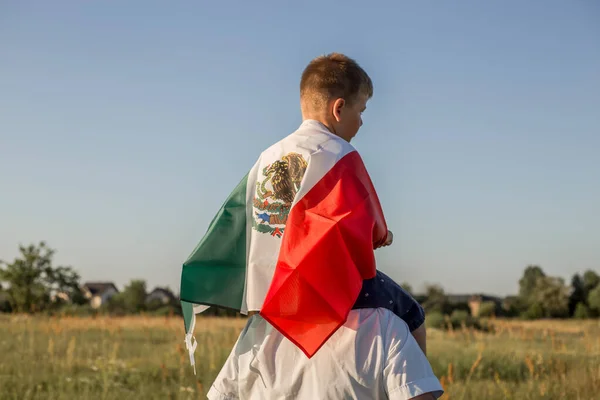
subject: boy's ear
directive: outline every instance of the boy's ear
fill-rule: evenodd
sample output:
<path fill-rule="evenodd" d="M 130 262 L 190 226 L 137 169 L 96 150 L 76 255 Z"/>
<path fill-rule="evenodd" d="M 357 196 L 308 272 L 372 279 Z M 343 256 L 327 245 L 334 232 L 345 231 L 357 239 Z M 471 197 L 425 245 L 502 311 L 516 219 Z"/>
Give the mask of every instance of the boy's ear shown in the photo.
<path fill-rule="evenodd" d="M 334 101 L 333 106 L 332 112 L 334 117 L 337 122 L 340 122 L 341 118 L 341 114 L 343 109 L 345 105 L 345 100 L 341 98 L 339 98 Z"/>

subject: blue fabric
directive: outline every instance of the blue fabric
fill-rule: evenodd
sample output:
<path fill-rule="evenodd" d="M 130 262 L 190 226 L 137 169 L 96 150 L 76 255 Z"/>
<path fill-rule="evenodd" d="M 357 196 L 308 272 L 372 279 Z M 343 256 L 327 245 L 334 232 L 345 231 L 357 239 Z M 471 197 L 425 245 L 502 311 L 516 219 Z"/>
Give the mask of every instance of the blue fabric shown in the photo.
<path fill-rule="evenodd" d="M 405 321 L 411 332 L 422 325 L 425 319 L 425 313 L 421 306 L 408 292 L 403 289 L 394 281 L 381 271 L 377 270 L 376 276 L 371 279 L 363 281 L 363 285 L 360 293 L 352 309 L 371 308 L 386 308 Z"/>

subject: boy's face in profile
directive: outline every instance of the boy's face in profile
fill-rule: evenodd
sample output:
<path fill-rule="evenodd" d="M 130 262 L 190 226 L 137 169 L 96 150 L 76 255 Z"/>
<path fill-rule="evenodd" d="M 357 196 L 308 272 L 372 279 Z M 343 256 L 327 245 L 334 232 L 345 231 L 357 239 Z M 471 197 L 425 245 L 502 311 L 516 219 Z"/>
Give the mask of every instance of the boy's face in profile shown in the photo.
<path fill-rule="evenodd" d="M 368 96 L 360 94 L 352 103 L 349 103 L 343 99 L 339 98 L 333 102 L 332 111 L 335 123 L 334 125 L 335 133 L 346 141 L 350 142 L 356 135 L 362 124 L 362 113 L 365 111 L 367 102 L 369 100 Z"/>

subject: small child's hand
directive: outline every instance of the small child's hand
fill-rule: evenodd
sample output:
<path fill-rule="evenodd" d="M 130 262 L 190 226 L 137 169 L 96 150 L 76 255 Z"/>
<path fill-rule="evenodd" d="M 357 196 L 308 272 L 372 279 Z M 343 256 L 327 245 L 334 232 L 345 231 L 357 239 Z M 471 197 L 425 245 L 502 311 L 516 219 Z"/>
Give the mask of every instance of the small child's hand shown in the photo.
<path fill-rule="evenodd" d="M 390 246 L 393 242 L 393 234 L 392 232 L 388 230 L 387 236 L 385 242 L 379 246 L 379 248 L 384 247 Z"/>
<path fill-rule="evenodd" d="M 393 242 L 393 234 L 392 232 L 388 230 L 388 234 L 386 240 L 383 245 L 383 247 L 385 247 L 390 246 Z"/>

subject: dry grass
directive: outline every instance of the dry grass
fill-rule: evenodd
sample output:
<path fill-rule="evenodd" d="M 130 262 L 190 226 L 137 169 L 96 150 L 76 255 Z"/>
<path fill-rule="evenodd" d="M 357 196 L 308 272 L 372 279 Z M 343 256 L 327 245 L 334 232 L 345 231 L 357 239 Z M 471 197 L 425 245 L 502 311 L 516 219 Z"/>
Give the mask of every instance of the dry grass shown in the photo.
<path fill-rule="evenodd" d="M 600 321 L 524 321 L 491 320 L 495 333 L 486 334 L 466 329 L 452 332 L 431 331 L 428 339 L 429 357 L 436 373 L 446 388 L 446 399 L 600 399 Z"/>
<path fill-rule="evenodd" d="M 0 394 L 2 399 L 124 399 L 145 398 L 168 399 L 202 399 L 225 359 L 245 322 L 241 319 L 200 318 L 196 327 L 197 351 L 197 376 L 193 375 L 183 341 L 183 322 L 177 318 L 139 317 L 115 318 L 55 318 L 16 316 L 0 317 Z M 428 351 L 433 368 L 446 389 L 445 399 L 600 399 L 600 321 L 546 321 L 524 322 L 494 320 L 495 334 L 484 334 L 464 327 L 450 332 L 429 330 Z"/>

